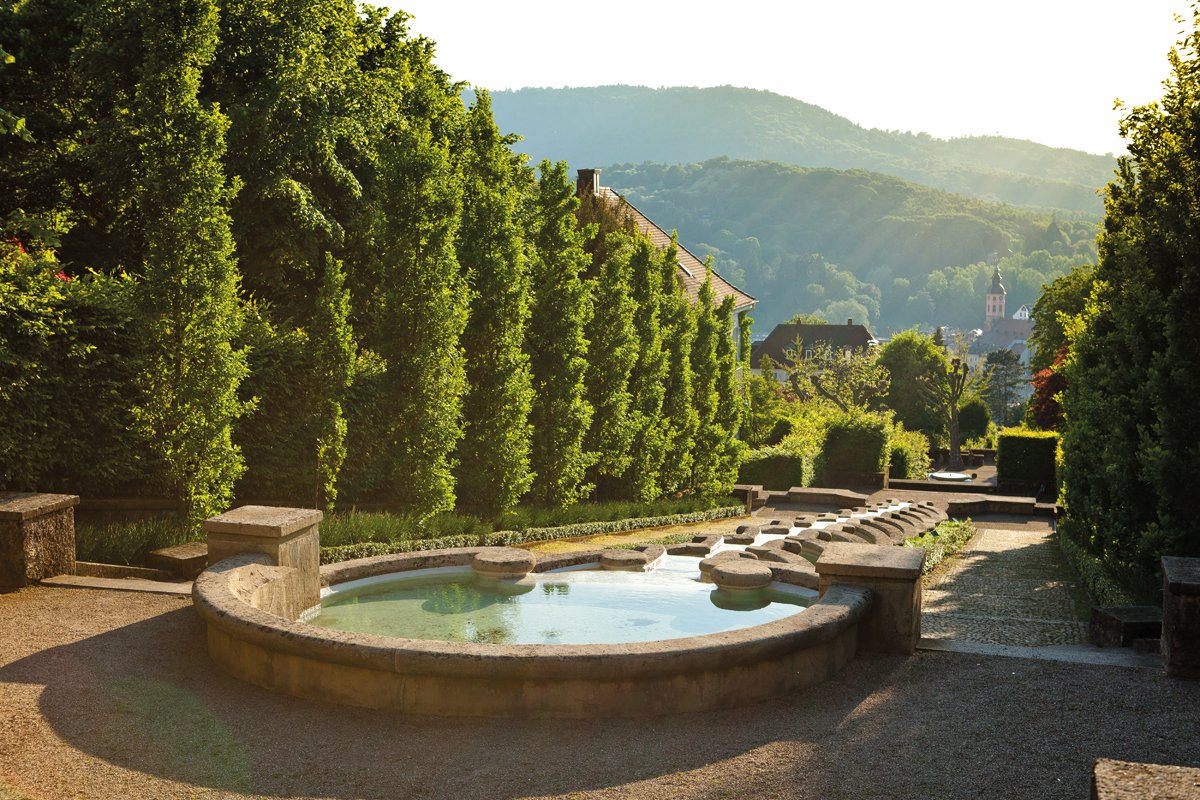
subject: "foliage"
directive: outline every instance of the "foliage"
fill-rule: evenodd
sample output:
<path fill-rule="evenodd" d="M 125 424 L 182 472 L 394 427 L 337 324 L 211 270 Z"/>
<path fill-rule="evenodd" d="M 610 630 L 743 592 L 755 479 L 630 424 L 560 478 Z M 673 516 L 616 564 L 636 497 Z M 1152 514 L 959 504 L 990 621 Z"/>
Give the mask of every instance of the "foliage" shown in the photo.
<path fill-rule="evenodd" d="M 944 349 L 931 337 L 912 329 L 896 334 L 878 350 L 877 363 L 888 372 L 890 379 L 887 391 L 875 399 L 873 407 L 885 407 L 893 411 L 897 420 L 909 430 L 922 432 L 930 436 L 937 436 L 945 431 L 945 419 L 939 408 L 931 402 L 927 393 L 922 390 L 922 385 L 944 372 L 948 364 Z"/>
<path fill-rule="evenodd" d="M 18 243 L 0 243 L 0 420 L 0 489 L 88 493 L 143 492 L 153 488 L 153 458 L 146 443 L 133 428 L 131 405 L 144 347 L 136 334 L 133 280 L 90 273 L 69 279 L 60 263 L 48 251 L 27 251 Z"/>
<path fill-rule="evenodd" d="M 784 445 L 754 449 L 746 455 L 740 466 L 737 479 L 738 484 L 762 485 L 765 489 L 783 491 L 795 487 L 812 485 L 814 475 L 814 460 L 811 454 L 806 458 L 804 454 L 796 452 Z"/>
<path fill-rule="evenodd" d="M 890 454 L 891 420 L 886 416 L 857 409 L 832 414 L 826 425 L 824 441 L 818 458 L 817 470 L 820 475 L 831 471 L 843 471 L 861 473 L 877 473 L 887 469 Z"/>
<path fill-rule="evenodd" d="M 631 429 L 630 464 L 622 479 L 621 495 L 627 499 L 648 500 L 657 496 L 661 470 L 666 454 L 666 432 L 661 419 L 668 367 L 666 352 L 663 348 L 661 314 L 664 291 L 662 262 L 673 264 L 677 261 L 674 244 L 660 255 L 646 236 L 637 236 L 634 241 L 630 260 L 631 274 L 631 295 L 635 304 L 634 325 L 637 347 L 635 360 L 629 375 L 630 402 L 627 423 Z"/>
<path fill-rule="evenodd" d="M 971 520 L 947 520 L 937 524 L 934 530 L 918 537 L 906 539 L 903 546 L 925 549 L 925 558 L 922 567 L 922 574 L 926 575 L 932 572 L 949 557 L 959 552 L 974 535 L 976 530 Z"/>
<path fill-rule="evenodd" d="M 965 137 L 944 140 L 921 133 L 865 129 L 825 109 L 771 92 L 728 86 L 705 88 L 654 88 L 620 85 L 587 88 L 527 89 L 496 93 L 494 101 L 499 119 L 510 129 L 524 131 L 527 151 L 539 156 L 552 151 L 574 163 L 621 164 L 661 163 L 663 185 L 686 184 L 690 173 L 683 166 L 719 156 L 766 159 L 778 171 L 782 163 L 883 172 L 959 193 L 1037 207 L 1098 212 L 1095 189 L 1111 176 L 1114 158 L 993 136 Z"/>
<path fill-rule="evenodd" d="M 1033 351 L 1030 366 L 1035 372 L 1048 368 L 1068 343 L 1065 325 L 1082 313 L 1096 278 L 1096 268 L 1090 264 L 1081 266 L 1045 285 L 1032 308 L 1031 317 L 1033 325 L 1028 342 Z"/>
<path fill-rule="evenodd" d="M 1014 411 L 1019 404 L 1018 390 L 1026 384 L 1026 372 L 1018 354 L 1012 350 L 1006 348 L 987 353 L 984 365 L 987 375 L 987 386 L 984 393 L 993 417 L 999 425 L 1007 425 L 1014 421 Z"/>
<path fill-rule="evenodd" d="M 980 395 L 973 395 L 962 402 L 959 407 L 959 427 L 962 440 L 976 440 L 987 436 L 991 422 L 991 411 L 986 401 Z"/>
<path fill-rule="evenodd" d="M 511 546 L 537 542 L 591 536 L 734 517 L 745 513 L 744 505 L 727 505 L 703 510 L 647 517 L 621 518 L 609 521 L 593 521 L 573 523 L 560 526 L 453 535 L 436 538 L 406 538 L 366 541 L 355 544 L 321 547 L 321 560 L 323 564 L 334 563 L 361 558 L 407 552 L 446 548 L 480 546 Z"/>
<path fill-rule="evenodd" d="M 898 421 L 892 430 L 889 445 L 889 477 L 903 479 L 925 479 L 930 469 L 929 440 L 920 432 L 906 430 Z"/>
<path fill-rule="evenodd" d="M 141 77 L 130 108 L 130 135 L 137 143 L 139 163 L 133 204 L 144 239 L 137 306 L 147 352 L 138 381 L 145 400 L 134 407 L 137 427 L 163 462 L 167 480 L 183 515 L 195 522 L 227 509 L 235 481 L 245 468 L 232 438 L 232 424 L 244 410 L 236 391 L 246 372 L 245 355 L 231 346 L 241 324 L 238 283 L 228 205 L 236 186 L 226 182 L 221 162 L 228 120 L 215 108 L 198 100 L 202 68 L 212 60 L 217 44 L 217 9 L 210 0 L 193 0 L 176 9 L 149 2 L 129 7 L 145 27 Z"/>
<path fill-rule="evenodd" d="M 1131 109 L 1120 125 L 1130 155 L 1120 160 L 1116 178 L 1107 188 L 1105 220 L 1095 281 L 1080 320 L 1067 328 L 1072 349 L 1065 366 L 1063 442 L 1064 503 L 1079 532 L 1077 540 L 1110 568 L 1130 564 L 1152 582 L 1162 555 L 1200 556 L 1200 535 L 1194 501 L 1200 494 L 1200 449 L 1195 402 L 1200 393 L 1200 348 L 1196 348 L 1195 331 L 1200 329 L 1200 287 L 1196 265 L 1200 257 L 1200 218 L 1193 212 L 1200 202 L 1200 184 L 1193 178 L 1200 169 L 1200 121 L 1194 111 L 1200 99 L 1200 7 L 1193 7 L 1189 28 L 1169 58 L 1172 69 L 1162 101 Z"/>
<path fill-rule="evenodd" d="M 528 354 L 522 349 L 529 312 L 529 280 L 519 216 L 525 171 L 492 120 L 488 93 L 479 91 L 467 118 L 462 219 L 457 250 L 472 299 L 461 343 L 466 356 L 467 389 L 463 401 L 464 434 L 458 448 L 458 505 L 491 519 L 514 505 L 530 486 L 529 464 L 531 440 L 529 416 L 533 393 Z"/>
<path fill-rule="evenodd" d="M 82 521 L 77 524 L 75 530 L 76 558 L 81 561 L 136 566 L 143 564 L 147 553 L 156 549 L 173 546 L 197 539 L 202 535 L 197 527 L 184 523 L 173 517 L 149 517 L 142 519 L 127 521 L 91 522 Z"/>
<path fill-rule="evenodd" d="M 874 353 L 858 349 L 843 352 L 834 349 L 827 343 L 804 343 L 797 341 L 787 352 L 790 387 L 801 400 L 819 397 L 827 400 L 843 411 L 861 408 L 887 392 L 890 380 L 889 372 L 879 364 Z"/>
<path fill-rule="evenodd" d="M 1059 525 L 1056 536 L 1061 551 L 1074 572 L 1079 578 L 1094 603 L 1105 606 L 1127 606 L 1136 605 L 1135 598 L 1109 574 L 1102 561 L 1075 542 L 1070 533 L 1071 526 L 1065 523 Z"/>
<path fill-rule="evenodd" d="M 1027 417 L 1031 425 L 1042 430 L 1058 430 L 1063 423 L 1063 412 L 1061 400 L 1067 385 L 1065 373 L 1063 368 L 1069 351 L 1064 347 L 1052 365 L 1037 372 L 1032 379 L 1033 393 L 1027 409 Z"/>
<path fill-rule="evenodd" d="M 997 439 L 996 466 L 998 479 L 1002 481 L 1011 480 L 1037 482 L 1051 486 L 1055 486 L 1056 474 L 1056 455 L 1059 439 L 1058 433 L 1050 431 L 1035 431 L 1017 428 L 1000 430 Z"/>
<path fill-rule="evenodd" d="M 716 405 L 715 379 L 716 375 L 715 351 L 711 349 L 716 321 L 710 322 L 712 315 L 711 286 L 707 284 L 707 299 L 703 288 L 698 306 L 693 308 L 677 277 L 677 261 L 664 259 L 660 264 L 663 293 L 661 304 L 663 347 L 667 368 L 662 409 L 662 423 L 665 435 L 665 454 L 659 479 L 660 491 L 668 494 L 689 490 L 703 481 L 697 477 L 704 473 L 712 452 L 708 425 Z M 705 341 L 712 352 L 711 369 L 707 372 L 697 368 L 693 359 L 696 348 L 705 348 Z"/>
<path fill-rule="evenodd" d="M 594 314 L 585 332 L 589 343 L 585 384 L 587 400 L 595 412 L 585 440 L 585 451 L 594 455 L 594 463 L 589 473 L 589 482 L 597 486 L 615 481 L 629 467 L 632 429 L 628 422 L 631 398 L 628 381 L 639 343 L 633 322 L 636 305 L 631 293 L 631 258 L 634 246 L 633 240 L 623 234 L 617 234 L 607 245 L 608 256 L 602 261 L 600 272 L 590 284 Z"/>
<path fill-rule="evenodd" d="M 791 425 L 786 416 L 787 405 L 783 398 L 783 388 L 775 374 L 775 363 L 768 357 L 764 356 L 761 363 L 761 374 L 750 374 L 745 377 L 743 385 L 746 398 L 747 411 L 741 427 L 742 438 L 751 448 L 769 444 L 778 444 L 780 441 L 773 441 L 776 432 L 785 422 L 790 431 Z"/>
<path fill-rule="evenodd" d="M 718 495 L 728 493 L 737 477 L 739 456 L 733 436 L 738 426 L 740 404 L 735 381 L 733 377 L 734 361 L 730 312 L 732 301 L 714 309 L 711 270 L 708 270 L 696 310 L 696 339 L 686 362 L 695 377 L 695 401 L 698 417 L 691 486 L 702 495 Z"/>
<path fill-rule="evenodd" d="M 953 358 L 944 370 L 940 370 L 922 382 L 921 386 L 929 401 L 941 410 L 945 420 L 949 438 L 950 458 L 950 468 L 962 469 L 959 410 L 964 398 L 979 392 L 984 384 L 985 378 L 979 370 L 969 370 L 967 364 L 958 358 Z"/>
<path fill-rule="evenodd" d="M 585 378 L 588 342 L 584 334 L 592 316 L 592 301 L 582 277 L 590 263 L 583 249 L 584 233 L 578 227 L 575 212 L 578 204 L 567 176 L 566 162 L 544 162 L 540 165 L 540 175 L 530 213 L 530 239 L 534 247 L 530 263 L 531 307 L 524 348 L 530 357 L 533 393 L 529 419 L 532 430 L 530 465 L 533 475 L 529 499 L 543 505 L 564 508 L 591 491 L 584 478 L 593 456 L 584 450 L 583 438 L 591 423 L 593 411 L 586 398 Z"/>
<path fill-rule="evenodd" d="M 801 311 L 839 322 L 851 317 L 876 331 L 942 325 L 969 330 L 978 326 L 994 267 L 988 260 L 994 252 L 1009 253 L 1000 259 L 1011 309 L 1035 302 L 1044 284 L 1095 258 L 1096 210 L 1084 215 L 1020 209 L 939 192 L 886 175 L 782 166 L 777 163 L 715 160 L 683 166 L 640 163 L 606 169 L 606 180 L 652 218 L 670 220 L 689 250 L 714 257 L 714 270 L 736 281 L 760 301 L 754 314 L 768 329 Z M 744 246 L 752 238 L 760 244 L 757 249 Z M 722 199 L 715 211 L 711 198 Z"/>

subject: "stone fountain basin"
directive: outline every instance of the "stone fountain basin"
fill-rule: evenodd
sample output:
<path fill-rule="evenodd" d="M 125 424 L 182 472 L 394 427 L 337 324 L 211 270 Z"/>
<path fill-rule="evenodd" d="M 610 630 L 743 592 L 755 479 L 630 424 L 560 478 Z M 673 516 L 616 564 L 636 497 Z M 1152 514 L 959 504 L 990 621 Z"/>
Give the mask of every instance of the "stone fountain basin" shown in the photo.
<path fill-rule="evenodd" d="M 210 656 L 225 670 L 248 682 L 296 696 L 363 707 L 445 716 L 566 717 L 646 716 L 715 709 L 746 704 L 823 682 L 855 656 L 859 623 L 872 603 L 871 589 L 835 584 L 805 611 L 767 624 L 702 636 L 623 644 L 593 645 L 513 645 L 404 639 L 319 628 L 299 621 L 294 602 L 301 570 L 278 566 L 264 553 L 243 553 L 214 564 L 194 582 L 194 605 L 207 624 Z M 410 570 L 469 565 L 482 548 L 463 548 L 368 558 L 319 568 L 322 586 Z M 547 558 L 536 562 L 534 572 L 599 563 L 599 552 Z M 771 566 L 776 580 L 788 581 L 786 564 Z"/>

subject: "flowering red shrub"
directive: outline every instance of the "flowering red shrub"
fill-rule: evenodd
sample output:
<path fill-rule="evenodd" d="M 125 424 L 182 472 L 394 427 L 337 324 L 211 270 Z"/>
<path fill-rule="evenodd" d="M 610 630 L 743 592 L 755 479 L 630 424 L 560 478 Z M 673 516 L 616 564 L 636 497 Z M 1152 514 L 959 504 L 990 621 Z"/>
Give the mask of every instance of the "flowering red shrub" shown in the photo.
<path fill-rule="evenodd" d="M 1029 417 L 1036 427 L 1043 430 L 1057 430 L 1063 420 L 1063 410 L 1057 399 L 1067 386 L 1066 378 L 1059 370 L 1068 353 L 1068 348 L 1063 347 L 1051 366 L 1036 373 L 1032 380 L 1034 390 L 1029 405 Z"/>

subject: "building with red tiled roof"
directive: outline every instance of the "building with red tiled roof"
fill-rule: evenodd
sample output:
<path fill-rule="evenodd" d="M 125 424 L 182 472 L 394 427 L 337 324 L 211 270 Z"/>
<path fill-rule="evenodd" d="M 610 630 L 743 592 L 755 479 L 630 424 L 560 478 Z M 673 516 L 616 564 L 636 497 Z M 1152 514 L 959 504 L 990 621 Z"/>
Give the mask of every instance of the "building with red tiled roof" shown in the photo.
<path fill-rule="evenodd" d="M 655 246 L 662 251 L 671 244 L 671 234 L 654 222 L 614 190 L 599 184 L 600 169 L 579 169 L 577 180 L 577 195 L 591 194 L 608 201 L 614 206 L 620 206 L 630 214 L 636 227 L 642 234 L 647 235 Z M 678 259 L 678 276 L 691 301 L 695 303 L 706 276 L 705 263 L 677 241 Z M 712 283 L 715 304 L 719 306 L 729 296 L 734 296 L 734 314 L 748 311 L 756 305 L 757 300 L 732 284 L 713 270 Z"/>

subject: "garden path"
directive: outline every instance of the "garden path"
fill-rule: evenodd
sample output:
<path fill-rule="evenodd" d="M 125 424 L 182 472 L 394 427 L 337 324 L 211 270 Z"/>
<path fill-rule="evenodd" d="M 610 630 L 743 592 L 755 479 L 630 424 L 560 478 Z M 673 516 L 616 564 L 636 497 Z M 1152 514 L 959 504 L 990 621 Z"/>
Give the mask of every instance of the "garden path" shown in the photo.
<path fill-rule="evenodd" d="M 974 520 L 979 533 L 944 568 L 928 578 L 923 595 L 922 636 L 927 639 L 956 640 L 988 644 L 1037 647 L 1086 643 L 1088 603 L 1054 539 L 1053 521 L 996 516 Z"/>

